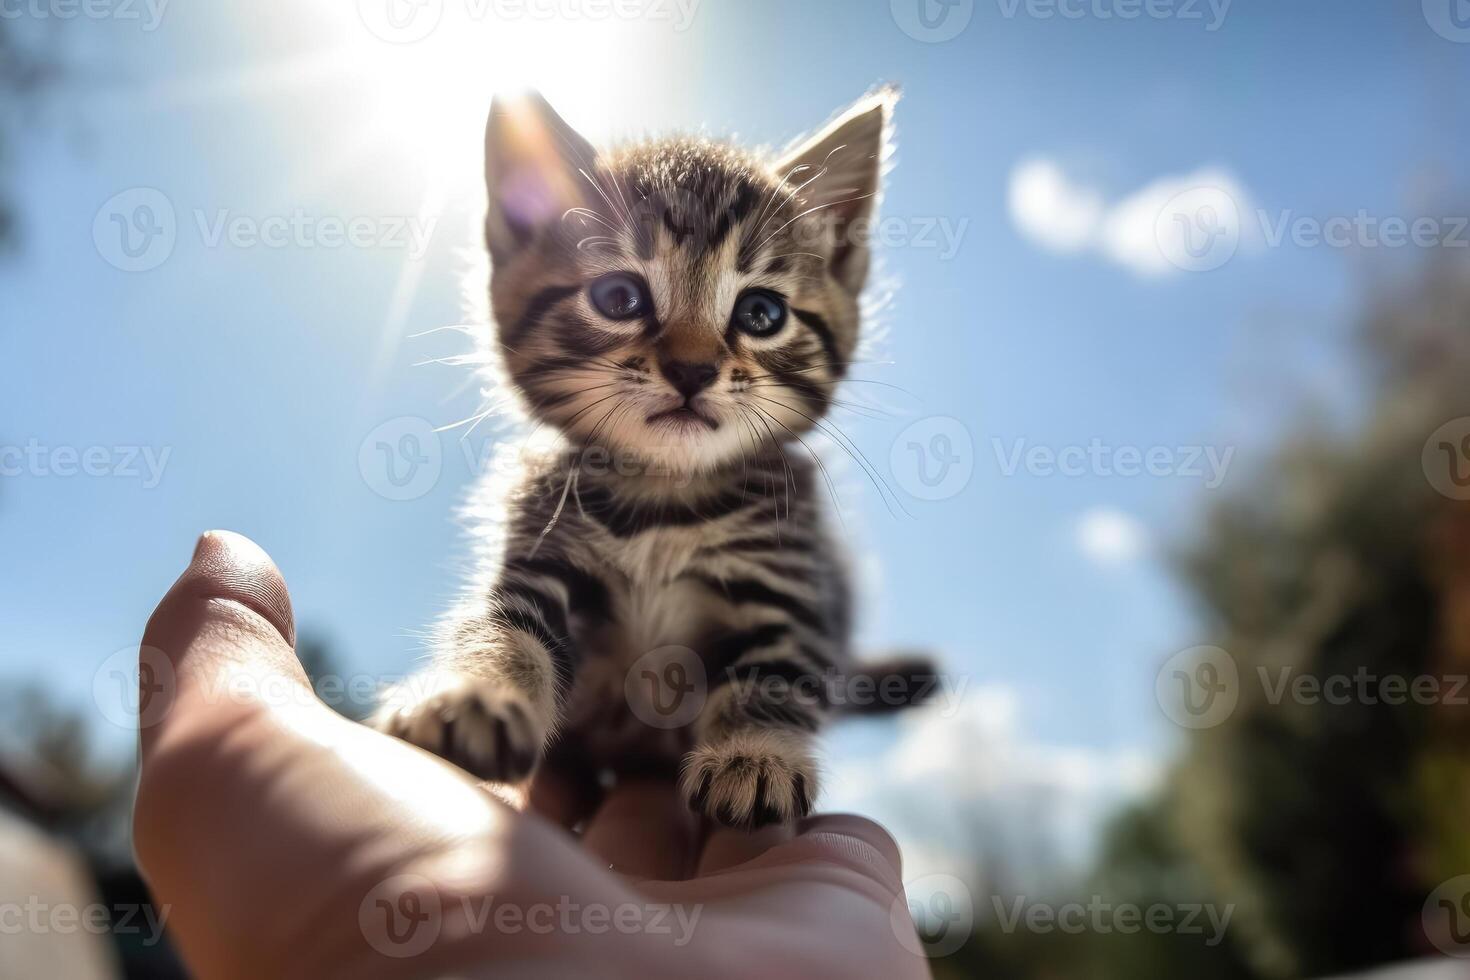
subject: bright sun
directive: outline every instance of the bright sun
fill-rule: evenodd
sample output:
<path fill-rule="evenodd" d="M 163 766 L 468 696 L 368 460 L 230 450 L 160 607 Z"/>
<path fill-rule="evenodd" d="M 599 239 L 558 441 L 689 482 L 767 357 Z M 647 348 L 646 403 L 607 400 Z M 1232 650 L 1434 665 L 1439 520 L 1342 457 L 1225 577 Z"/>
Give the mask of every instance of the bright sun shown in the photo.
<path fill-rule="evenodd" d="M 478 157 L 485 115 L 492 94 L 536 87 L 595 140 L 611 134 L 598 129 L 615 114 L 617 93 L 608 80 L 626 78 L 628 66 L 649 63 L 655 43 L 637 22 L 611 19 L 556 20 L 530 14 L 510 19 L 492 14 L 497 4 L 435 0 L 322 0 L 311 9 L 340 42 L 329 50 L 336 67 L 352 79 L 357 101 L 366 110 L 359 137 L 366 145 L 389 141 L 405 150 L 406 162 L 433 180 L 461 172 L 463 159 Z"/>
<path fill-rule="evenodd" d="M 590 140 L 604 142 L 629 124 L 627 108 L 635 105 L 646 118 L 660 118 L 672 102 L 689 94 L 662 84 L 641 66 L 658 65 L 672 77 L 687 77 L 676 65 L 696 55 L 689 33 L 693 15 L 674 22 L 614 16 L 559 16 L 558 11 L 584 8 L 567 0 L 304 0 L 290 7 L 290 17 L 238 16 L 239 31 L 265 33 L 263 44 L 284 54 L 272 61 L 161 86 L 149 94 L 160 106 L 237 100 L 269 108 L 303 148 L 299 169 L 280 175 L 281 192 L 307 194 L 368 180 L 372 197 L 390 212 L 434 216 L 456 207 L 467 212 L 479 206 L 484 126 L 492 95 L 537 88 Z M 386 363 L 401 334 L 423 271 L 423 263 L 404 263 L 385 314 L 379 363 Z M 679 12 L 696 10 L 697 0 L 676 0 L 662 9 Z M 626 4 L 605 4 L 596 8 L 614 12 Z"/>

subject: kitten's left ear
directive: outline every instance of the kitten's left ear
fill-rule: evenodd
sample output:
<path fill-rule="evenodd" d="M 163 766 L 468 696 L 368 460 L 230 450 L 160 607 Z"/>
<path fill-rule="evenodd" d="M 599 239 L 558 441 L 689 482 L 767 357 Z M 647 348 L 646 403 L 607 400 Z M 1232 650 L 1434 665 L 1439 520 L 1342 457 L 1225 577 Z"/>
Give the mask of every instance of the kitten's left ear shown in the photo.
<path fill-rule="evenodd" d="M 485 135 L 485 172 L 489 206 L 486 222 L 487 243 L 493 260 L 498 266 L 528 245 L 538 231 L 561 219 L 567 210 L 585 203 L 583 191 L 594 170 L 596 153 L 592 145 L 563 120 L 539 93 L 529 92 L 514 98 L 497 97 L 492 104 Z"/>
<path fill-rule="evenodd" d="M 896 87 L 885 86 L 864 97 L 846 110 L 820 132 L 800 142 L 777 162 L 776 175 L 790 191 L 805 186 L 798 195 L 802 210 L 821 217 L 830 239 L 830 272 L 850 293 L 859 293 L 866 281 L 870 259 L 870 230 L 862 226 L 874 215 L 880 194 L 884 164 L 891 151 L 892 112 L 900 94 Z"/>

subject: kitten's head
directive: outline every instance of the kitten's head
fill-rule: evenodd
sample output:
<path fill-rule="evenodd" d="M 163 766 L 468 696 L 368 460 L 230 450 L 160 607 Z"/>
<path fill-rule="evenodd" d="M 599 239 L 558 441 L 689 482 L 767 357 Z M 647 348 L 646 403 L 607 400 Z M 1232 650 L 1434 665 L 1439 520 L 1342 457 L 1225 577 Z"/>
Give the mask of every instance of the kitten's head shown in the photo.
<path fill-rule="evenodd" d="M 562 431 L 572 443 L 663 462 L 680 472 L 708 470 L 736 462 L 761 447 L 795 438 L 821 419 L 857 345 L 860 295 L 868 274 L 870 234 L 895 92 L 884 89 L 858 102 L 824 130 L 777 159 L 762 159 L 725 144 L 691 138 L 655 141 L 601 153 L 569 127 L 539 95 L 494 103 L 487 129 L 488 243 L 493 263 L 491 298 L 502 361 L 534 418 Z"/>

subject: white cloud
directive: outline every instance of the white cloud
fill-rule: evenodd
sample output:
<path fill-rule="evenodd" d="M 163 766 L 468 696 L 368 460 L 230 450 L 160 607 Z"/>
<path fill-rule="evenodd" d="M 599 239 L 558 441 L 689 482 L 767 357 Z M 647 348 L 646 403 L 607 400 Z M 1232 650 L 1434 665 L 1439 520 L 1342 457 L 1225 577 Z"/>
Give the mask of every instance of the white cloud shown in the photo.
<path fill-rule="evenodd" d="M 930 874 L 954 874 L 984 889 L 1038 888 L 1082 867 L 1092 853 L 1100 828 L 1117 807 L 1156 786 L 1159 766 L 1142 752 L 1045 745 L 1030 740 L 1022 729 L 1020 697 L 1008 687 L 992 686 L 968 690 L 959 702 L 914 711 L 897 719 L 897 739 L 881 752 L 862 751 L 840 736 L 834 743 L 822 808 L 862 812 L 882 821 L 902 845 L 907 880 Z"/>
<path fill-rule="evenodd" d="M 1092 245 L 1104 215 L 1102 195 L 1070 183 L 1058 166 L 1048 160 L 1033 160 L 1017 165 L 1011 176 L 1008 199 L 1012 220 L 1022 232 L 1050 250 L 1065 253 L 1075 252 Z"/>
<path fill-rule="evenodd" d="M 1092 252 L 1142 277 L 1153 278 L 1180 271 L 1206 271 L 1222 266 L 1235 256 L 1241 243 L 1255 238 L 1246 220 L 1249 213 L 1249 194 L 1229 172 L 1219 167 L 1203 168 L 1184 175 L 1161 177 L 1108 206 L 1101 192 L 1069 178 L 1052 160 L 1034 159 L 1019 163 L 1012 171 L 1008 196 L 1012 221 L 1023 235 L 1047 250 L 1064 254 Z"/>
<path fill-rule="evenodd" d="M 1149 545 L 1149 535 L 1146 528 L 1131 516 L 1112 508 L 1099 507 L 1088 511 L 1079 519 L 1076 529 L 1077 545 L 1084 555 L 1098 564 L 1113 566 L 1131 562 L 1143 555 Z"/>

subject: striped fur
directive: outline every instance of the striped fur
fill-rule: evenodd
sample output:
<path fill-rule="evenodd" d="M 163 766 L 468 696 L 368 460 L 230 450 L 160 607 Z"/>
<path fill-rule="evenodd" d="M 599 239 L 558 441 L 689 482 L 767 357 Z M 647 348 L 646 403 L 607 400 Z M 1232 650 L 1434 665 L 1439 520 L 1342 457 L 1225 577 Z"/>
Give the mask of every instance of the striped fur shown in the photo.
<path fill-rule="evenodd" d="M 547 749 L 595 768 L 680 767 L 689 803 L 723 824 L 748 827 L 805 815 L 818 789 L 810 742 L 831 710 L 831 680 L 859 673 L 848 648 L 849 604 L 845 570 L 820 508 L 821 479 L 800 442 L 822 420 L 859 337 L 858 303 L 869 261 L 861 226 L 874 212 L 893 96 L 885 90 L 858 103 L 823 132 L 774 162 L 704 139 L 672 139 L 598 154 L 537 97 L 494 107 L 487 132 L 488 242 L 494 265 L 491 298 L 503 370 L 532 416 L 564 439 L 556 451 L 520 461 L 516 479 L 484 490 L 485 509 L 498 515 L 479 586 L 443 627 L 434 666 L 383 706 L 382 726 L 489 779 L 520 780 Z M 705 673 L 702 711 L 675 728 L 649 725 L 626 696 L 630 670 L 645 654 L 671 646 L 691 650 Z M 600 313 L 587 287 L 610 273 L 631 273 L 647 285 L 650 302 L 635 320 L 614 320 Z M 782 330 L 761 339 L 737 328 L 731 312 L 749 289 L 766 290 L 784 299 L 790 313 Z M 670 365 L 701 365 L 714 382 L 691 397 L 674 390 Z M 658 416 L 682 405 L 697 415 L 670 420 Z"/>

